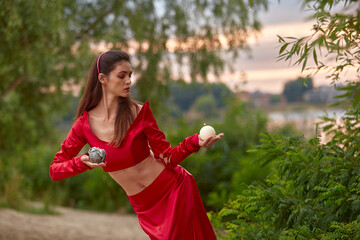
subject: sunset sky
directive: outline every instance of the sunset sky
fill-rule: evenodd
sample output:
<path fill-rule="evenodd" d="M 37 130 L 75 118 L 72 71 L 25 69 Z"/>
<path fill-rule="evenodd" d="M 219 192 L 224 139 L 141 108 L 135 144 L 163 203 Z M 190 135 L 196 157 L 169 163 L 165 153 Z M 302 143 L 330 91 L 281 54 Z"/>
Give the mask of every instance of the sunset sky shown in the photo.
<path fill-rule="evenodd" d="M 289 65 L 289 63 L 283 61 L 277 62 L 278 51 L 279 52 L 277 35 L 284 37 L 290 36 L 295 37 L 299 37 L 309 35 L 315 22 L 309 19 L 312 13 L 303 9 L 301 5 L 302 1 L 290 0 L 284 1 L 270 0 L 268 12 L 260 13 L 260 18 L 263 28 L 257 39 L 250 39 L 251 53 L 252 57 L 248 58 L 245 54 L 235 64 L 236 73 L 223 76 L 222 81 L 231 87 L 237 85 L 241 90 L 252 91 L 258 90 L 270 93 L 278 93 L 282 92 L 285 82 L 296 79 L 300 76 L 306 76 L 306 73 L 301 74 L 301 67 Z M 330 84 L 330 80 L 325 78 L 326 73 L 320 73 L 313 77 L 314 86 Z M 245 73 L 246 84 L 241 78 L 241 72 Z"/>

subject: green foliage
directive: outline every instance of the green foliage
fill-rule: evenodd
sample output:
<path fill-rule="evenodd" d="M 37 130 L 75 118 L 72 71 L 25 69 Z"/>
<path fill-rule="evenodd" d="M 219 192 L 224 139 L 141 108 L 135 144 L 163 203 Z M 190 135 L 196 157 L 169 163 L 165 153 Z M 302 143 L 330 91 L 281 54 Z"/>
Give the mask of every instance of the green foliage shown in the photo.
<path fill-rule="evenodd" d="M 215 83 L 201 83 L 197 82 L 187 83 L 181 80 L 180 80 L 169 83 L 170 92 L 170 96 L 168 97 L 174 104 L 178 106 L 183 113 L 188 111 L 197 99 L 199 97 L 205 95 L 211 95 L 215 100 L 216 108 L 221 108 L 225 107 L 226 99 L 235 95 L 231 91 L 225 84 Z"/>
<path fill-rule="evenodd" d="M 40 140 L 51 135 L 51 122 L 57 110 L 64 109 L 66 104 L 60 105 L 66 99 L 66 95 L 60 94 L 56 91 L 50 91 L 50 87 L 59 87 L 65 79 L 70 79 L 68 64 L 60 57 L 71 49 L 63 49 L 66 39 L 63 33 L 65 23 L 59 13 L 63 4 L 59 1 L 53 2 L 41 1 L 42 3 L 31 1 L 1 1 L 0 20 L 0 47 L 1 51 L 0 62 L 0 104 L 0 126 L 7 126 L 0 128 L 0 153 L 12 152 L 26 146 L 38 144 Z M 60 70 L 59 65 L 63 66 Z"/>
<path fill-rule="evenodd" d="M 229 238 L 262 239 L 284 239 L 354 239 L 360 234 L 358 220 L 360 212 L 360 180 L 359 176 L 360 168 L 358 159 L 360 142 L 359 136 L 360 132 L 359 128 L 355 127 L 359 122 L 358 118 L 354 119 L 353 113 L 348 112 L 343 118 L 343 124 L 337 126 L 329 127 L 328 133 L 333 135 L 332 140 L 326 144 L 321 144 L 317 138 L 307 140 L 300 136 L 285 137 L 280 135 L 263 134 L 262 144 L 250 150 L 261 154 L 258 160 L 264 166 L 271 164 L 273 168 L 265 182 L 259 182 L 252 185 L 221 211 L 219 215 L 226 223 Z M 336 119 L 328 118 L 325 123 L 333 123 Z M 346 229 L 346 224 L 352 224 Z M 341 238 L 335 237 L 342 235 Z"/>
<path fill-rule="evenodd" d="M 42 145 L 13 154 L 8 160 L 4 156 L 0 156 L 0 167 L 8 171 L 0 171 L 0 191 L 7 193 L 3 201 L 9 204 L 14 202 L 14 208 L 18 208 L 21 200 L 41 200 L 49 208 L 54 205 L 63 205 L 87 209 L 94 209 L 104 211 L 116 211 L 120 209 L 127 211 L 132 211 L 124 191 L 108 175 L 103 173 L 102 169 L 95 169 L 62 181 L 56 182 L 51 182 L 48 175 L 49 165 L 44 163 L 49 163 L 66 133 L 66 132 L 60 134 L 56 144 Z M 208 209 L 219 210 L 229 197 L 233 198 L 254 181 L 262 179 L 268 174 L 268 168 L 259 171 L 259 164 L 252 163 L 253 156 L 246 153 L 246 149 L 259 141 L 258 133 L 265 130 L 266 118 L 258 112 L 251 111 L 241 102 L 232 99 L 227 102 L 223 123 L 210 120 L 209 124 L 211 123 L 219 133 L 224 132 L 226 136 L 210 149 L 203 149 L 198 153 L 191 156 L 182 163 L 196 178 L 202 196 Z M 159 122 L 160 127 L 166 134 L 172 145 L 176 145 L 184 138 L 198 131 L 202 125 L 200 120 L 190 123 L 180 118 L 177 124 L 172 121 L 168 128 Z M 83 151 L 88 150 L 86 145 Z"/>
<path fill-rule="evenodd" d="M 313 88 L 312 79 L 310 78 L 298 78 L 298 79 L 294 81 L 290 81 L 286 83 L 283 92 L 283 94 L 286 98 L 287 102 L 298 102 L 303 100 L 303 94 L 307 91 L 312 89 Z"/>
<path fill-rule="evenodd" d="M 265 181 L 250 185 L 247 190 L 238 196 L 234 201 L 230 201 L 219 213 L 219 218 L 225 223 L 227 235 L 223 238 L 235 239 L 360 239 L 360 226 L 359 222 L 360 210 L 360 166 L 359 162 L 360 140 L 359 97 L 360 85 L 359 81 L 348 81 L 347 86 L 338 88 L 346 93 L 336 98 L 346 98 L 336 105 L 346 105 L 346 113 L 339 121 L 334 117 L 324 116 L 318 126 L 331 139 L 325 143 L 320 142 L 319 138 L 306 139 L 302 136 L 286 136 L 264 133 L 260 144 L 249 151 L 261 154 L 257 161 L 265 166 L 271 166 L 272 170 Z M 358 70 L 359 58 L 359 30 L 358 26 L 359 12 L 356 1 L 305 0 L 305 4 L 313 4 L 314 16 L 318 23 L 314 28 L 314 34 L 300 39 L 278 37 L 281 44 L 279 59 L 290 60 L 297 57 L 295 64 L 301 64 L 303 71 L 307 65 L 308 59 L 313 58 L 316 65 L 316 71 L 323 69 L 328 69 L 333 83 L 339 79 L 343 70 L 354 68 Z M 317 53 L 320 49 L 327 52 L 325 56 L 335 57 L 336 61 L 334 65 L 328 66 L 321 62 Z M 336 7 L 341 3 L 347 8 L 335 14 L 329 10 Z"/>
<path fill-rule="evenodd" d="M 211 95 L 204 95 L 199 97 L 198 97 L 193 106 L 195 111 L 201 113 L 204 119 L 214 118 L 219 115 L 219 113 L 216 109 L 216 102 L 213 96 Z"/>
<path fill-rule="evenodd" d="M 54 152 L 58 151 L 58 147 L 47 145 L 40 145 L 31 149 L 24 150 L 11 156 L 11 158 L 6 159 L 1 156 L 0 161 L 2 168 L 7 170 L 0 173 L 0 191 L 4 193 L 2 200 L 7 206 L 28 211 L 24 205 L 26 200 L 41 200 L 44 204 L 44 208 L 51 212 L 51 206 L 58 205 L 63 205 L 86 209 L 92 209 L 104 211 L 116 211 L 122 208 L 126 211 L 131 210 L 125 193 L 118 184 L 100 169 L 95 169 L 62 181 L 54 182 L 49 179 L 49 164 L 44 164 L 54 157 Z"/>
<path fill-rule="evenodd" d="M 295 124 L 291 123 L 285 123 L 285 124 L 278 126 L 273 126 L 269 132 L 269 133 L 276 134 L 280 135 L 285 136 L 299 135 L 300 134 L 298 130 L 296 128 Z"/>
<path fill-rule="evenodd" d="M 50 147 L 45 144 L 58 144 L 54 124 L 71 106 L 72 98 L 62 89 L 84 82 L 92 60 L 102 51 L 112 48 L 128 51 L 133 57 L 133 67 L 137 80 L 137 90 L 140 101 L 152 99 L 154 112 L 158 112 L 159 107 L 168 91 L 167 84 L 172 78 L 184 78 L 183 71 L 190 75 L 192 79 L 206 81 L 208 72 L 217 75 L 224 67 L 220 51 L 222 47 L 220 39 L 225 40 L 226 50 L 236 55 L 239 50 L 246 48 L 246 40 L 249 35 L 257 32 L 260 27 L 257 17 L 258 10 L 267 8 L 267 0 L 254 1 L 250 9 L 248 2 L 238 1 L 221 2 L 207 1 L 123 1 L 117 0 L 103 1 L 60 0 L 54 1 L 0 0 L 0 140 L 0 150 L 1 174 L 0 193 L 9 203 L 18 204 L 22 198 L 47 198 L 55 201 L 52 196 L 56 195 L 61 199 L 76 199 L 72 205 L 88 206 L 94 203 L 98 209 L 102 203 L 105 210 L 114 207 L 104 199 L 112 197 L 118 201 L 117 188 L 112 186 L 116 191 L 102 191 L 101 204 L 90 202 L 77 203 L 86 194 L 74 185 L 82 186 L 84 181 L 85 189 L 93 190 L 99 188 L 100 184 L 109 185 L 108 181 L 97 176 L 98 182 L 87 182 L 91 177 L 85 174 L 60 183 L 50 183 L 48 168 L 58 147 Z M 31 157 L 37 154 L 43 154 L 41 158 Z M 177 62 L 179 69 L 172 68 Z M 65 195 L 65 190 L 72 196 Z"/>
<path fill-rule="evenodd" d="M 265 116 L 258 112 L 248 109 L 244 103 L 236 99 L 230 98 L 227 102 L 223 117 L 220 121 L 215 119 L 207 119 L 207 124 L 212 125 L 218 133 L 224 133 L 226 136 L 209 149 L 201 149 L 199 153 L 194 154 L 190 156 L 184 161 L 181 164 L 195 176 L 202 198 L 208 210 L 219 210 L 227 199 L 233 198 L 243 190 L 246 186 L 254 181 L 263 179 L 268 173 L 268 169 L 266 166 L 259 172 L 259 164 L 252 163 L 253 155 L 249 155 L 246 151 L 249 147 L 259 142 L 259 137 L 258 133 L 265 131 L 267 120 Z M 174 123 L 171 122 L 169 128 L 160 125 L 160 128 L 165 130 L 167 138 L 173 145 L 177 145 L 182 139 L 199 131 L 203 124 L 201 120 L 189 122 L 183 119 L 179 119 L 178 124 L 178 128 L 174 130 Z"/>
<path fill-rule="evenodd" d="M 281 102 L 282 95 L 280 94 L 273 94 L 270 99 L 270 104 L 277 104 Z"/>
<path fill-rule="evenodd" d="M 354 0 L 339 0 L 335 1 L 325 0 L 303 0 L 305 5 L 314 12 L 313 19 L 317 22 L 313 27 L 313 34 L 299 38 L 278 36 L 281 47 L 280 48 L 278 59 L 289 61 L 295 58 L 294 65 L 302 65 L 302 70 L 308 67 L 308 60 L 312 59 L 316 66 L 314 67 L 315 73 L 321 70 L 325 70 L 330 72 L 329 78 L 331 78 L 333 83 L 340 79 L 340 74 L 345 70 L 353 70 L 358 72 L 359 66 L 359 24 L 358 26 L 359 16 L 358 1 Z M 327 60 L 335 59 L 337 64 L 327 64 Z M 335 7 L 337 10 L 333 11 Z"/>
<path fill-rule="evenodd" d="M 0 126 L 7 126 L 7 131 L 2 128 L 0 132 L 0 139 L 7 139 L 11 135 L 15 137 L 3 142 L 0 151 L 13 151 L 15 145 L 22 144 L 26 145 L 37 144 L 51 132 L 52 122 L 57 113 L 62 112 L 70 106 L 67 96 L 63 94 L 62 87 L 82 82 L 86 77 L 92 59 L 102 50 L 112 48 L 123 49 L 133 55 L 133 68 L 136 73 L 139 98 L 140 102 L 150 99 L 155 103 L 153 107 L 155 113 L 168 91 L 166 85 L 175 75 L 182 79 L 183 74 L 174 74 L 187 66 L 192 80 L 207 80 L 207 74 L 213 72 L 216 76 L 224 68 L 220 50 L 224 47 L 231 53 L 235 54 L 241 49 L 246 47 L 246 40 L 249 35 L 258 31 L 260 27 L 257 17 L 258 10 L 267 9 L 267 0 L 255 1 L 250 8 L 248 2 L 238 1 L 223 2 L 203 1 L 125 1 L 113 0 L 105 2 L 99 1 L 79 1 L 60 0 L 55 2 L 18 0 L 14 1 L 0 0 L 0 47 L 1 51 L 0 62 L 0 102 L 10 107 L 0 109 Z M 24 132 L 33 132 L 21 137 L 19 128 Z M 171 68 L 177 62 L 180 69 Z M 8 119 L 15 119 L 12 123 Z M 222 47 L 221 42 L 226 44 Z M 192 22 L 197 22 L 196 26 Z"/>

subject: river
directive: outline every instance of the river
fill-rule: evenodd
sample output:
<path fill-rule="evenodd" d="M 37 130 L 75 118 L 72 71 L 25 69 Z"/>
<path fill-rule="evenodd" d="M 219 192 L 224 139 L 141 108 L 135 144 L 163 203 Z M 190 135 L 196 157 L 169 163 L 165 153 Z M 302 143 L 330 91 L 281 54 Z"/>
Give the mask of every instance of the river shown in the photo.
<path fill-rule="evenodd" d="M 319 118 L 323 116 L 334 117 L 338 120 L 345 114 L 345 109 L 329 109 L 325 110 L 319 109 L 305 109 L 300 111 L 273 111 L 268 113 L 267 115 L 269 119 L 269 124 L 270 128 L 275 126 L 279 126 L 285 124 L 291 124 L 302 134 L 306 137 L 314 137 L 316 133 L 316 123 L 320 123 L 322 120 Z M 326 137 L 320 132 L 322 140 L 325 140 Z"/>

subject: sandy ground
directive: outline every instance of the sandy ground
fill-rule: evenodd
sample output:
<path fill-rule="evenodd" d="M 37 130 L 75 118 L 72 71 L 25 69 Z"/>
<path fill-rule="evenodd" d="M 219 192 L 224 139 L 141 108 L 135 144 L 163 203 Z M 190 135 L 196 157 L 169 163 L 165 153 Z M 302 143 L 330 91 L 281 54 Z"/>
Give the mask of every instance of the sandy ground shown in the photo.
<path fill-rule="evenodd" d="M 69 208 L 57 207 L 56 210 L 61 215 L 39 215 L 20 212 L 10 209 L 0 208 L 0 240 L 88 240 L 126 240 L 142 240 L 149 239 L 140 226 L 135 215 L 117 214 L 102 213 L 96 212 L 77 210 Z"/>

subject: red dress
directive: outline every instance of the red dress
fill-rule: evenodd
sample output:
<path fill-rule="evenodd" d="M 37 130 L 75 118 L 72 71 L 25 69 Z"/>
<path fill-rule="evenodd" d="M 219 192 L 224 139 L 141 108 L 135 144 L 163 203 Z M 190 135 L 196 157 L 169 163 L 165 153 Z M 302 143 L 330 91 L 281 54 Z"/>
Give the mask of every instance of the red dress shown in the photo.
<path fill-rule="evenodd" d="M 115 148 L 110 144 L 97 138 L 90 129 L 87 112 L 77 119 L 67 137 L 61 145 L 61 149 L 55 156 L 50 166 L 50 176 L 55 181 L 70 177 L 91 169 L 80 160 L 81 156 L 76 156 L 86 143 L 93 147 L 104 148 L 107 154 L 105 159 L 107 163 L 103 170 L 109 172 L 127 168 L 137 164 L 150 156 L 150 147 L 156 158 L 161 159 L 166 168 L 160 174 L 149 186 L 139 193 L 128 197 L 130 202 L 138 216 L 141 226 L 151 239 L 207 239 L 216 239 L 213 229 L 208 218 L 193 176 L 178 164 L 193 152 L 197 152 L 200 147 L 198 143 L 198 134 L 185 138 L 178 146 L 172 147 L 169 142 L 165 140 L 165 136 L 159 129 L 148 102 L 146 102 L 129 128 L 120 146 Z M 160 154 L 171 159 L 170 163 L 166 164 L 160 156 Z"/>

